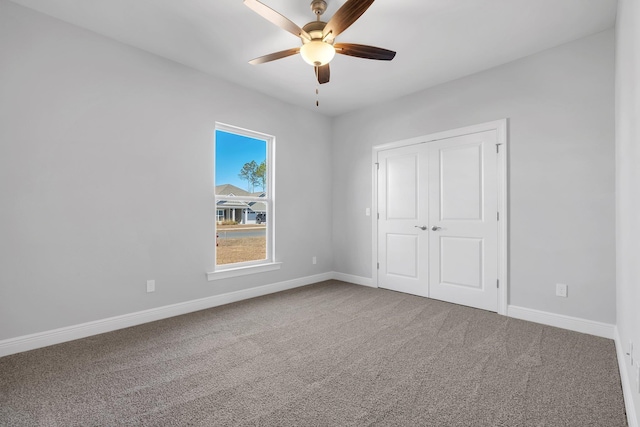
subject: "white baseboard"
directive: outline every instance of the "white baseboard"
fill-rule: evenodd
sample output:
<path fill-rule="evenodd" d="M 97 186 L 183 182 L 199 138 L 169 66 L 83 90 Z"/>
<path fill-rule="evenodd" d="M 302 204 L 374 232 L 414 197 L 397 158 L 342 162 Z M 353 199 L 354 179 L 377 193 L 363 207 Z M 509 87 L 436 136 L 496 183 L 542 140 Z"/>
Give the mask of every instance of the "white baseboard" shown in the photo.
<path fill-rule="evenodd" d="M 371 278 L 336 272 L 329 272 L 315 275 L 203 298 L 113 317 L 4 340 L 0 341 L 0 357 L 74 340 L 188 313 L 265 295 L 332 279 L 369 287 L 376 287 Z M 614 339 L 614 325 L 607 324 L 515 306 L 510 305 L 507 310 L 507 316 L 607 338 Z"/>
<path fill-rule="evenodd" d="M 265 295 L 332 279 L 335 275 L 331 272 L 320 274 L 276 283 L 198 299 L 108 318 L 18 337 L 0 341 L 0 357 L 74 340 L 171 317 Z"/>
<path fill-rule="evenodd" d="M 614 339 L 614 331 L 615 325 L 579 318 L 536 310 L 517 306 L 509 305 L 507 308 L 507 316 L 519 319 L 556 327 L 597 336 L 610 339 Z"/>
<path fill-rule="evenodd" d="M 332 279 L 350 283 L 364 286 L 378 288 L 373 284 L 373 280 L 370 278 L 342 273 L 336 272 L 332 272 Z"/>
<path fill-rule="evenodd" d="M 636 410 L 633 395 L 633 388 L 630 380 L 629 369 L 628 360 L 624 349 L 625 347 L 621 342 L 618 329 L 616 326 L 614 329 L 614 338 L 621 380 L 627 418 L 629 427 L 639 427 L 640 422 L 637 417 L 638 412 Z"/>

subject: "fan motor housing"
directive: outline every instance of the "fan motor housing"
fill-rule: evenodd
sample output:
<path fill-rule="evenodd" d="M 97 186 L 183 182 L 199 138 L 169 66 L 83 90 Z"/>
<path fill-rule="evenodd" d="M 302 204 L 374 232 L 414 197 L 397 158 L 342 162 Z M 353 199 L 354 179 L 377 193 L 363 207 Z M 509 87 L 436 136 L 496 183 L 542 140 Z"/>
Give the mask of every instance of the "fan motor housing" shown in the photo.
<path fill-rule="evenodd" d="M 322 21 L 313 21 L 306 24 L 303 28 L 304 32 L 305 31 L 311 36 L 312 40 L 318 40 L 323 38 L 323 31 L 327 23 Z M 330 44 L 333 44 L 333 39 L 328 39 L 324 41 Z M 307 42 L 304 39 L 302 40 Z"/>

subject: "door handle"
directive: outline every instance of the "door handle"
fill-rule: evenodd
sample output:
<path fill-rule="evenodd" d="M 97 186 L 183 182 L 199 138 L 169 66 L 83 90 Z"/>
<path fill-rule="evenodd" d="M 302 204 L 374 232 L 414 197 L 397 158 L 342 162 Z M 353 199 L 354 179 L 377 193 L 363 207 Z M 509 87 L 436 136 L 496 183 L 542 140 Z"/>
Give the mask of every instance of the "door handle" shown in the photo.
<path fill-rule="evenodd" d="M 431 227 L 432 232 L 433 231 L 437 231 L 441 229 L 441 227 L 437 226 L 435 226 L 435 225 Z"/>
<path fill-rule="evenodd" d="M 418 228 L 419 228 L 424 231 L 425 230 L 427 229 L 427 226 L 417 226 L 417 225 L 413 227 Z"/>

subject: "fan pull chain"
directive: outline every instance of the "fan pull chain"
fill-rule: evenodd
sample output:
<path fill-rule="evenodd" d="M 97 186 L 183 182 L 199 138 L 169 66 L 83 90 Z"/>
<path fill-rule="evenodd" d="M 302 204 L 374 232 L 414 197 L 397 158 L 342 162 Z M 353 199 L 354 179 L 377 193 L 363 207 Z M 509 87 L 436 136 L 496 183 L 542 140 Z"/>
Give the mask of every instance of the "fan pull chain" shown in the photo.
<path fill-rule="evenodd" d="M 317 86 L 315 91 L 316 93 L 316 98 L 318 98 L 319 90 Z M 316 99 L 316 106 L 319 107 L 319 101 L 320 100 Z"/>

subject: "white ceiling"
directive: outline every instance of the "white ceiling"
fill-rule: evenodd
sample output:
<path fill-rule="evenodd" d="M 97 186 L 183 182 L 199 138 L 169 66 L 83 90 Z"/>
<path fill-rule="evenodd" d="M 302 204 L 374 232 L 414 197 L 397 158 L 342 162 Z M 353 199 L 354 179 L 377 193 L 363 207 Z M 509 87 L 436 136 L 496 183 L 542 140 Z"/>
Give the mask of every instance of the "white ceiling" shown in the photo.
<path fill-rule="evenodd" d="M 407 94 L 505 63 L 612 27 L 615 22 L 616 0 L 378 0 L 348 29 L 338 37 L 337 41 L 372 45 L 398 51 L 392 62 L 367 60 L 339 55 L 331 62 L 331 82 L 319 87 L 320 108 L 316 106 L 314 69 L 295 56 L 256 66 L 248 64 L 248 60 L 269 53 L 299 46 L 299 39 L 270 23 L 245 6 L 241 0 L 12 0 L 17 3 L 128 44 L 308 109 L 332 116 Z M 309 0 L 260 0 L 301 26 L 314 19 Z M 327 21 L 346 0 L 327 0 L 328 8 L 322 19 Z"/>

